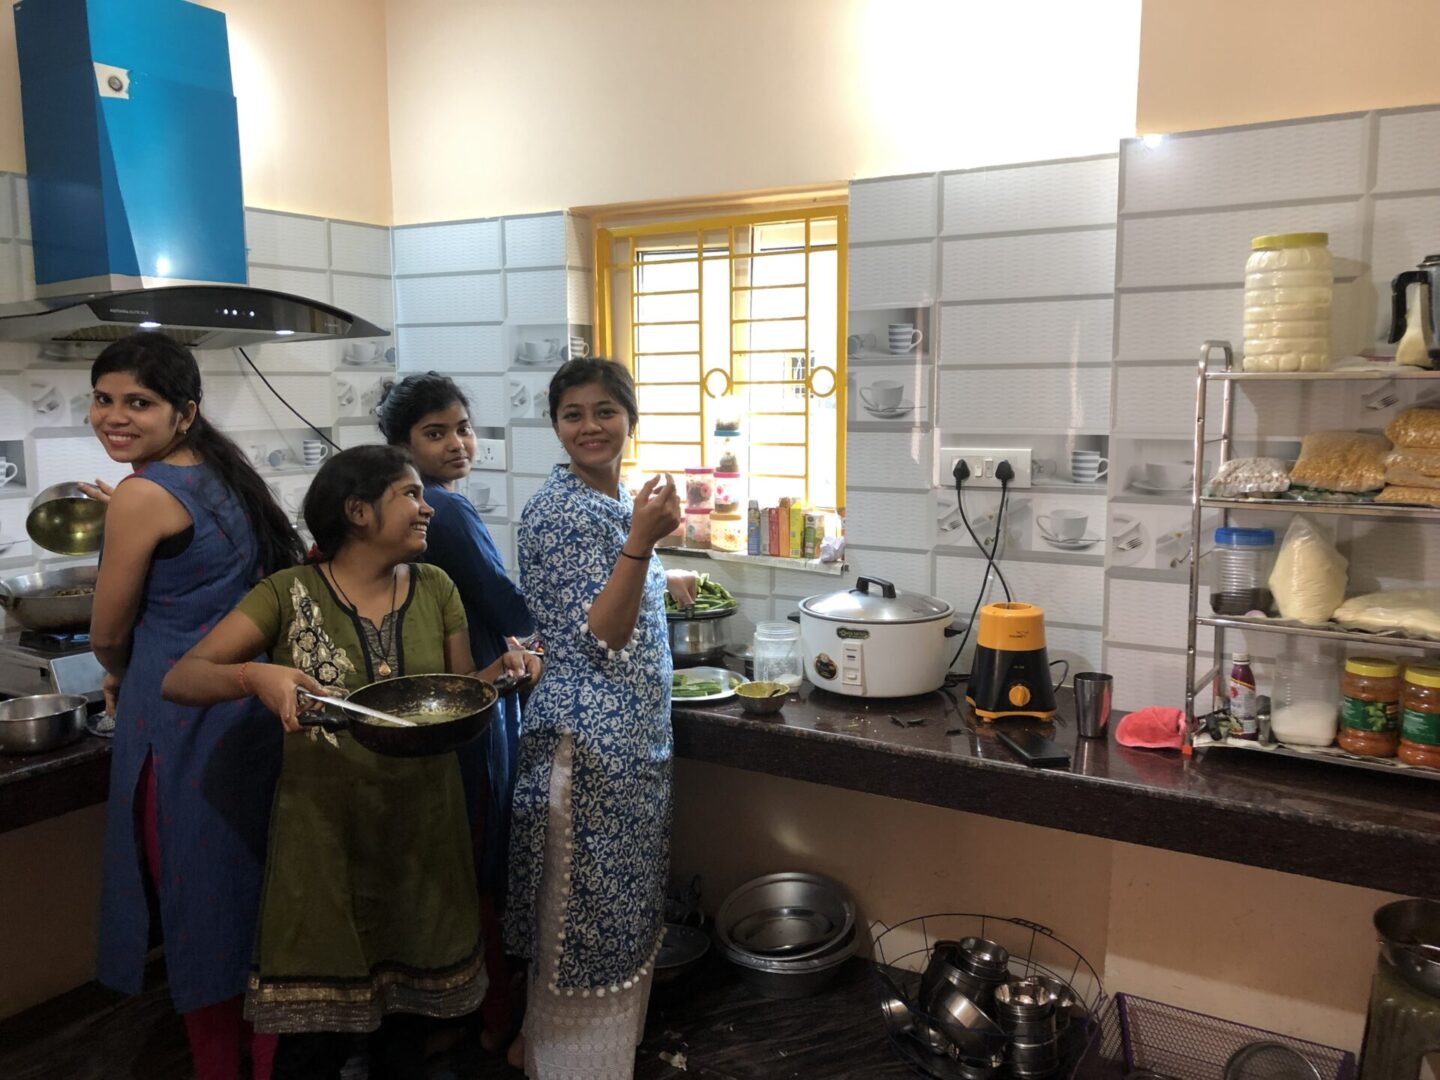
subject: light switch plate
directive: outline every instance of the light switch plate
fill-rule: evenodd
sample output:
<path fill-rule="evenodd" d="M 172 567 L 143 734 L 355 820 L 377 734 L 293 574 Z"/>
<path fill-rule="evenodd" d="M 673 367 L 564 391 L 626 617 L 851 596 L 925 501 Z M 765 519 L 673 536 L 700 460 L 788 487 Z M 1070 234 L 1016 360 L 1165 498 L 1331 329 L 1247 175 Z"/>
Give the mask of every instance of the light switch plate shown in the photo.
<path fill-rule="evenodd" d="M 504 439 L 476 439 L 476 456 L 473 468 L 477 470 L 494 471 L 504 472 L 507 467 L 506 443 Z"/>
<path fill-rule="evenodd" d="M 1002 461 L 1009 461 L 1015 475 L 1009 484 L 1009 488 L 1028 488 L 1032 485 L 1031 468 L 1031 448 L 945 448 L 941 459 L 946 462 L 944 474 L 939 478 L 942 486 L 953 487 L 953 469 L 962 457 L 968 464 L 970 475 L 965 481 L 966 487 L 997 488 L 1003 486 L 995 476 L 995 470 Z"/>

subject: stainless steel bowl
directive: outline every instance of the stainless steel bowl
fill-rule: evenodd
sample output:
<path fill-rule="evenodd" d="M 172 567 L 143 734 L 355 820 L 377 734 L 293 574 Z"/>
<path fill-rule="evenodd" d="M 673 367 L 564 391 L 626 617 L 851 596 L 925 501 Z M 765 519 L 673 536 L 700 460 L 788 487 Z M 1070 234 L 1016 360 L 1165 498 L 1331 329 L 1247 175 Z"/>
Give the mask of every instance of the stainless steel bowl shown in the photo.
<path fill-rule="evenodd" d="M 41 753 L 56 749 L 77 740 L 84 734 L 87 715 L 87 700 L 81 695 L 50 694 L 19 697 L 0 702 L 0 753 L 23 755 Z"/>
<path fill-rule="evenodd" d="M 1053 1015 L 1054 1005 L 1049 988 L 1035 979 L 1013 979 L 996 987 L 994 994 L 995 1012 L 1001 1024 L 1041 1020 Z"/>
<path fill-rule="evenodd" d="M 948 983 L 936 992 L 931 1014 L 942 1032 L 949 1038 L 963 1058 L 987 1059 L 1005 1047 L 1007 1036 L 1004 1030 L 959 989 Z"/>
<path fill-rule="evenodd" d="M 761 960 L 797 961 L 822 956 L 854 929 L 855 905 L 844 888 L 826 876 L 799 872 L 785 872 L 762 876 L 740 886 L 727 897 L 717 913 L 716 927 L 721 943 L 728 949 Z"/>
<path fill-rule="evenodd" d="M 1440 902 L 1422 899 L 1410 899 L 1389 903 L 1376 910 L 1373 919 L 1375 928 L 1380 938 L 1382 958 L 1393 967 L 1406 983 L 1429 995 L 1440 996 Z"/>
<path fill-rule="evenodd" d="M 670 612 L 666 615 L 670 649 L 673 661 L 678 666 L 696 666 L 722 663 L 726 648 L 725 621 L 736 613 L 736 608 L 724 611 L 695 613 L 687 612 Z"/>
<path fill-rule="evenodd" d="M 1008 977 L 1009 952 L 1004 946 L 984 938 L 968 937 L 961 940 L 958 944 L 961 966 L 973 974 L 988 981 L 1000 982 Z"/>
<path fill-rule="evenodd" d="M 33 498 L 26 520 L 26 531 L 32 541 L 47 550 L 66 555 L 83 555 L 98 552 L 102 543 L 107 503 L 87 497 L 78 483 L 66 482 L 46 488 Z"/>
<path fill-rule="evenodd" d="M 726 959 L 735 966 L 742 980 L 763 996 L 778 999 L 792 999 L 812 996 L 822 991 L 835 979 L 844 963 L 853 957 L 857 944 L 854 926 L 847 933 L 819 956 L 799 960 L 769 959 L 754 956 L 722 942 L 721 950 Z"/>
<path fill-rule="evenodd" d="M 689 926 L 667 922 L 664 927 L 661 945 L 654 963 L 654 984 L 661 986 L 683 979 L 701 965 L 710 948 L 710 937 L 704 930 Z"/>

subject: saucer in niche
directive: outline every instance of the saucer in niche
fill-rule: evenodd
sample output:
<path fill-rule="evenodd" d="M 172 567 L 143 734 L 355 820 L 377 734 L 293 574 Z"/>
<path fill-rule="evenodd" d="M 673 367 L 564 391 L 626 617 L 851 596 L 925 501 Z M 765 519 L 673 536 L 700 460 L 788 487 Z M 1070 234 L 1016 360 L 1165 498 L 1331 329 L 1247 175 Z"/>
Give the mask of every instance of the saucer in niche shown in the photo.
<path fill-rule="evenodd" d="M 1134 490 L 1143 494 L 1160 495 L 1170 495 L 1191 492 L 1192 484 L 1188 481 L 1179 487 L 1164 487 L 1153 485 L 1143 480 L 1133 480 L 1131 486 Z"/>
<path fill-rule="evenodd" d="M 530 359 L 523 356 L 516 356 L 516 365 L 528 367 L 537 367 L 558 364 L 561 358 L 556 354 L 552 354 L 540 359 Z"/>
<path fill-rule="evenodd" d="M 861 404 L 864 411 L 874 417 L 882 419 L 894 419 L 903 417 L 915 410 L 914 404 L 904 404 L 897 406 L 884 408 Z"/>
<path fill-rule="evenodd" d="M 1059 550 L 1068 551 L 1078 551 L 1085 550 L 1103 541 L 1103 537 L 1097 536 L 1088 536 L 1072 539 L 1063 539 L 1051 536 L 1040 529 L 1042 539 L 1051 546 Z"/>
<path fill-rule="evenodd" d="M 478 513 L 488 513 L 498 509 L 500 504 L 491 502 L 483 505 L 472 503 Z"/>

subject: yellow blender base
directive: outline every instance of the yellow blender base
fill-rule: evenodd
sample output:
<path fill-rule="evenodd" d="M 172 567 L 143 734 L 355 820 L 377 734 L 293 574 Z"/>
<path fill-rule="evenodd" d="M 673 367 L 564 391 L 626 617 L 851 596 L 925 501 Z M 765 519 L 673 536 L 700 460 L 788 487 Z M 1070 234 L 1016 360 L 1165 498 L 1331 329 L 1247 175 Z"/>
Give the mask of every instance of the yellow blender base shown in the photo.
<path fill-rule="evenodd" d="M 1043 610 L 1036 605 L 1008 602 L 988 605 L 981 610 L 971 676 L 966 688 L 966 699 L 977 718 L 987 723 L 1011 717 L 1052 718 L 1057 711 L 1044 636 Z"/>

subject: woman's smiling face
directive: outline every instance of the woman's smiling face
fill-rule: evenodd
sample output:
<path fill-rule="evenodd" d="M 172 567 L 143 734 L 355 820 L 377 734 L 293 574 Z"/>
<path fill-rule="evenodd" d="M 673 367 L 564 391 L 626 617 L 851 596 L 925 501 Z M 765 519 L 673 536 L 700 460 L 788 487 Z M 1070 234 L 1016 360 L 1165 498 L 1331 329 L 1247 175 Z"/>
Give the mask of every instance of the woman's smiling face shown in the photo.
<path fill-rule="evenodd" d="M 463 479 L 469 474 L 476 454 L 476 440 L 467 409 L 457 401 L 444 408 L 425 414 L 410 429 L 408 446 L 420 475 L 427 480 L 447 484 Z"/>
<path fill-rule="evenodd" d="M 615 400 L 603 382 L 595 381 L 565 390 L 553 420 L 556 433 L 572 462 L 577 466 L 592 470 L 613 467 L 623 456 L 631 425 L 624 407 Z"/>
<path fill-rule="evenodd" d="M 99 440 L 112 460 L 135 465 L 163 458 L 178 442 L 181 427 L 189 427 L 197 408 L 192 402 L 184 412 L 176 409 L 156 393 L 140 383 L 133 372 L 116 371 L 100 376 L 93 389 L 89 421 Z"/>

